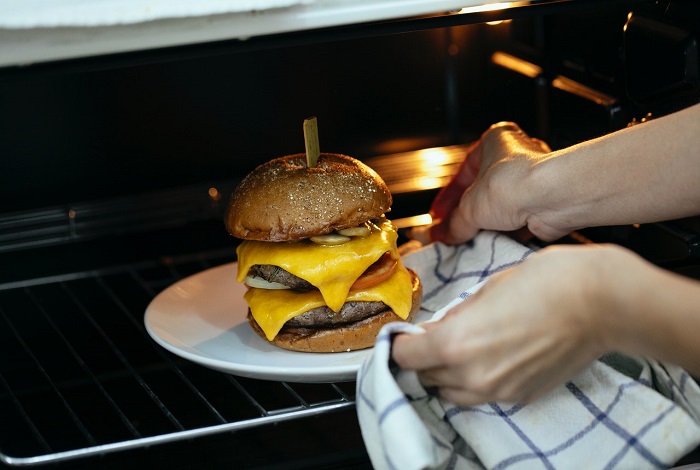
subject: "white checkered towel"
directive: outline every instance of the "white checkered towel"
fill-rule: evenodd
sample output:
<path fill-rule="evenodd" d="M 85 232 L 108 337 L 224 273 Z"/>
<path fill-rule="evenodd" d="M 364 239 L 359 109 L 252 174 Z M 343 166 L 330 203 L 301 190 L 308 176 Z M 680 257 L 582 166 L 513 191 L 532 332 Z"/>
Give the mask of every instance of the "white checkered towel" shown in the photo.
<path fill-rule="evenodd" d="M 379 335 L 375 348 L 358 373 L 357 388 L 357 411 L 365 444 L 375 468 L 403 470 L 437 468 L 473 469 L 482 468 L 667 468 L 700 443 L 700 388 L 686 372 L 676 366 L 611 354 L 594 363 L 580 375 L 529 405 L 494 403 L 473 407 L 459 407 L 437 397 L 422 387 L 415 373 L 391 369 L 389 364 L 392 333 L 400 332 L 414 333 L 422 331 L 417 325 L 394 323 L 385 327 Z M 454 247 L 434 244 L 407 256 L 406 264 L 419 271 L 425 284 L 426 302 L 431 307 L 446 305 L 444 299 L 460 301 L 475 291 L 488 275 L 525 259 L 530 251 L 504 236 L 484 231 L 469 245 Z M 434 314 L 441 317 L 447 307 Z"/>

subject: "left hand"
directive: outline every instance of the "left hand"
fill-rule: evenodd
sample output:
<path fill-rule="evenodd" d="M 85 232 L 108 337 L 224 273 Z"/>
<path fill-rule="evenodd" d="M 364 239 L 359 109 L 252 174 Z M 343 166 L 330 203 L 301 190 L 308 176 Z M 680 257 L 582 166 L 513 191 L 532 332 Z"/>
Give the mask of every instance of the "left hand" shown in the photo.
<path fill-rule="evenodd" d="M 492 276 L 481 290 L 453 309 L 441 321 L 425 324 L 426 333 L 414 335 L 399 335 L 394 341 L 392 354 L 398 365 L 405 369 L 416 370 L 424 386 L 436 386 L 443 397 L 458 405 L 473 405 L 492 401 L 529 402 L 575 375 L 606 351 L 608 329 L 605 325 L 605 315 L 611 314 L 606 305 L 611 299 L 607 294 L 612 277 L 621 271 L 607 268 L 630 254 L 618 247 L 597 247 L 546 248 L 517 267 Z"/>

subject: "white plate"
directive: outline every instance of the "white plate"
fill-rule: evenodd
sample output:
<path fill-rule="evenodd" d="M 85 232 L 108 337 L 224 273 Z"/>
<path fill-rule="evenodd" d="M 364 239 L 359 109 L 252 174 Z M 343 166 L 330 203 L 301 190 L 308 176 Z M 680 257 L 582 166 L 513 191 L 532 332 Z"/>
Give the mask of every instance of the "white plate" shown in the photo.
<path fill-rule="evenodd" d="M 145 315 L 145 325 L 148 332 L 157 343 L 178 356 L 217 370 L 245 377 L 296 382 L 329 382 L 354 380 L 361 364 L 371 350 L 365 350 L 342 353 L 306 353 L 289 351 L 273 346 L 253 332 L 246 319 L 248 307 L 243 298 L 246 286 L 236 281 L 237 263 L 231 263 L 203 271 L 177 282 L 156 296 L 147 308 Z"/>

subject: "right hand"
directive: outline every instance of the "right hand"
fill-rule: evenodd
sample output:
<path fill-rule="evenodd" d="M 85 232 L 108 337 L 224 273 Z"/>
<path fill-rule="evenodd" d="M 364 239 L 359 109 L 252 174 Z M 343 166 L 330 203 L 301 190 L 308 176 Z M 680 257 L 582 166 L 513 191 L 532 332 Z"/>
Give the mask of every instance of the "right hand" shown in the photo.
<path fill-rule="evenodd" d="M 441 191 L 433 202 L 430 212 L 436 224 L 426 228 L 415 229 L 411 236 L 423 242 L 439 241 L 448 244 L 459 244 L 473 238 L 480 228 L 504 231 L 513 231 L 526 227 L 535 235 L 544 240 L 553 240 L 567 234 L 569 229 L 540 224 L 530 224 L 529 203 L 533 190 L 528 183 L 533 169 L 537 163 L 545 160 L 551 150 L 543 141 L 530 137 L 512 122 L 503 122 L 491 126 L 480 139 L 468 148 L 467 154 L 456 175 Z"/>

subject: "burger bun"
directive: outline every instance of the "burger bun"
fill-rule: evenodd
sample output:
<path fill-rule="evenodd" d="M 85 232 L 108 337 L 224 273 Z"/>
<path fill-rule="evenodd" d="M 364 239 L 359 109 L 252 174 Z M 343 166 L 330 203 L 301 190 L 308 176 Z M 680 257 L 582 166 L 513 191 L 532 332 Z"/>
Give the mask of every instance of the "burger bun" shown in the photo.
<path fill-rule="evenodd" d="M 390 210 L 392 198 L 388 187 L 375 171 L 360 161 L 345 155 L 322 152 L 315 167 L 307 167 L 305 154 L 296 154 L 274 159 L 258 167 L 243 179 L 231 196 L 225 217 L 226 228 L 231 235 L 240 239 L 276 242 L 295 241 L 357 226 L 367 221 L 381 216 Z"/>

